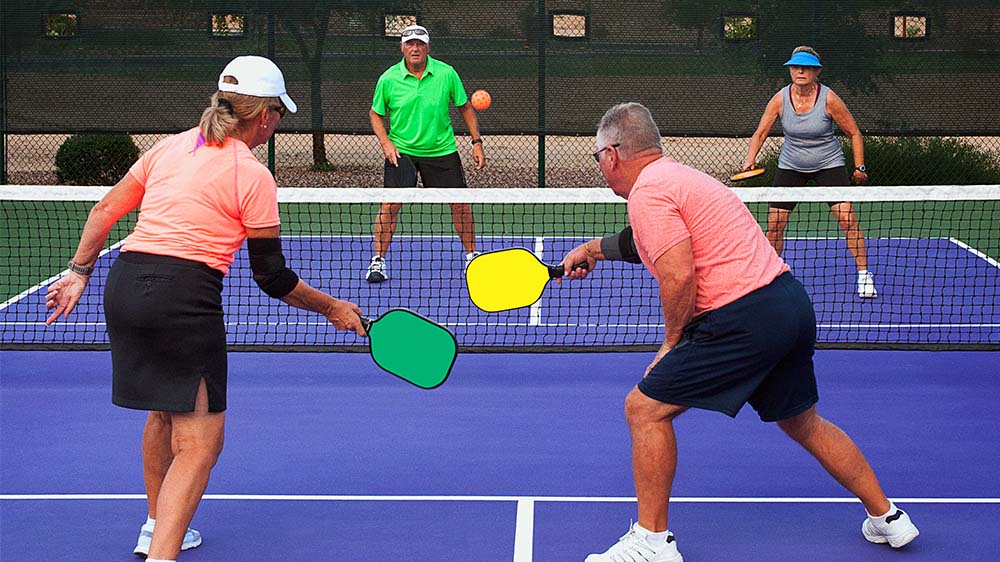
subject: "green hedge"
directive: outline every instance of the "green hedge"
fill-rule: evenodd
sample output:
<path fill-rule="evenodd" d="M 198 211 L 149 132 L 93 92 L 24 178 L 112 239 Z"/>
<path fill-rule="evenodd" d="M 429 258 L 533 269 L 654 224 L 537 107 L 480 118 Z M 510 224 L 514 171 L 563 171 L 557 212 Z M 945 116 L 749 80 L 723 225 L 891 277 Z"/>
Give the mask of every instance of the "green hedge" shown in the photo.
<path fill-rule="evenodd" d="M 133 163 L 138 159 L 140 151 L 128 134 L 82 134 L 69 137 L 59 148 L 55 158 L 57 179 L 60 184 L 79 185 L 114 185 L 126 174 Z"/>
<path fill-rule="evenodd" d="M 1000 183 L 1000 155 L 980 148 L 962 140 L 946 138 L 900 137 L 870 137 L 864 139 L 865 161 L 869 176 L 868 185 L 971 185 Z M 748 187 L 771 186 L 777 166 L 778 149 L 774 147 L 758 155 L 757 164 L 767 169 L 765 175 L 739 183 Z M 842 138 L 841 142 L 849 168 L 854 167 L 850 141 Z"/>

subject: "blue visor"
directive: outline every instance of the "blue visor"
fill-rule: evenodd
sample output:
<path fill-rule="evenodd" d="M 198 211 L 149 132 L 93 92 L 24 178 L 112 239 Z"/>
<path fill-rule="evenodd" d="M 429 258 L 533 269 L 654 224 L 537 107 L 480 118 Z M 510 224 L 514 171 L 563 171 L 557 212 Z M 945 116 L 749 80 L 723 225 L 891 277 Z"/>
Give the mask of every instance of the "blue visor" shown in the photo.
<path fill-rule="evenodd" d="M 807 52 L 798 52 L 793 54 L 789 60 L 783 65 L 786 66 L 822 67 L 823 66 L 817 57 Z"/>

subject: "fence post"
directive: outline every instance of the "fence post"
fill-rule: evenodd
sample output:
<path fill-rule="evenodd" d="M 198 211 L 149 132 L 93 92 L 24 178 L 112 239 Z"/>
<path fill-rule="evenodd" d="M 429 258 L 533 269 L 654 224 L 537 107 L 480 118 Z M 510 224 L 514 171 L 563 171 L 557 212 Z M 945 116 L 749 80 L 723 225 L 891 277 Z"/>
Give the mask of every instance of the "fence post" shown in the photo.
<path fill-rule="evenodd" d="M 6 146 L 7 124 L 7 108 L 8 104 L 7 89 L 7 64 L 6 60 L 8 55 L 6 22 L 0 25 L 1 34 L 0 41 L 0 184 L 7 184 L 7 157 Z"/>
<path fill-rule="evenodd" d="M 276 19 L 274 13 L 272 2 L 267 2 L 267 57 L 274 62 L 275 58 L 275 31 Z M 273 176 L 276 170 L 275 137 L 277 135 L 272 134 L 268 141 L 267 150 L 268 167 Z"/>
<path fill-rule="evenodd" d="M 538 120 L 537 126 L 538 130 L 538 188 L 545 188 L 545 134 L 546 130 L 545 107 L 545 77 L 546 57 L 545 46 L 547 38 L 547 24 L 545 4 L 545 0 L 538 0 L 538 11 L 536 25 L 541 29 L 537 29 L 538 45 Z"/>

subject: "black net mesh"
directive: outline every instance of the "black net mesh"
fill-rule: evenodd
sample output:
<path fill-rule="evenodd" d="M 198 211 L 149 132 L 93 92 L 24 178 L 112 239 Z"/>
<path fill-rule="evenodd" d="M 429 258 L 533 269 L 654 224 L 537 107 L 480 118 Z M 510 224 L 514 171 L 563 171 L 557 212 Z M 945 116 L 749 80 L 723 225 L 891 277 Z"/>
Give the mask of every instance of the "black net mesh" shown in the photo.
<path fill-rule="evenodd" d="M 408 307 L 449 327 L 465 350 L 557 351 L 562 350 L 648 349 L 662 342 L 663 323 L 656 282 L 642 266 L 604 262 L 585 280 L 547 286 L 536 305 L 493 315 L 477 310 L 470 300 L 464 273 L 465 253 L 456 235 L 447 202 L 470 202 L 475 214 L 478 249 L 486 251 L 512 247 L 526 247 L 545 261 L 558 263 L 569 249 L 583 241 L 618 231 L 628 222 L 624 203 L 607 190 L 585 189 L 541 190 L 456 190 L 288 189 L 280 191 L 283 245 L 290 264 L 310 285 L 358 304 L 373 318 L 394 307 Z M 769 201 L 800 201 L 785 232 L 784 258 L 808 290 L 817 312 L 819 345 L 831 347 L 920 348 L 935 349 L 975 348 L 1000 349 L 1000 189 L 996 186 L 844 188 L 842 192 L 813 188 L 737 189 L 763 227 Z M 69 319 L 45 327 L 44 288 L 62 272 L 73 253 L 89 209 L 104 190 L 84 188 L 7 188 L 0 199 L 0 219 L 7 226 L 0 242 L 0 323 L 3 347 L 106 347 L 107 339 L 101 303 L 104 280 L 122 239 L 131 231 L 134 215 L 118 222 L 81 304 Z M 253 284 L 245 250 L 239 252 L 225 282 L 224 298 L 229 343 L 236 348 L 308 350 L 356 349 L 365 344 L 357 335 L 334 331 L 321 316 L 297 310 L 267 297 Z M 852 200 L 862 228 L 877 298 L 859 298 L 857 268 L 838 224 L 825 201 Z M 388 280 L 375 285 L 364 281 L 372 250 L 372 227 L 380 202 L 390 197 L 405 202 L 387 258 Z"/>

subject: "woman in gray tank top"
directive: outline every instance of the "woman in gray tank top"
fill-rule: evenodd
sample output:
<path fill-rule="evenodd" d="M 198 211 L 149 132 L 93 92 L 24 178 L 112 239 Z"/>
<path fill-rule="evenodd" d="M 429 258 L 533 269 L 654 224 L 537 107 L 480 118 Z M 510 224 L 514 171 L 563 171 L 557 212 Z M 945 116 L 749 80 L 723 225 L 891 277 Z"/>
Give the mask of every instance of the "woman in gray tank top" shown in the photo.
<path fill-rule="evenodd" d="M 817 80 L 822 67 L 818 53 L 810 47 L 800 45 L 785 64 L 790 69 L 791 83 L 773 96 L 767 105 L 758 127 L 751 139 L 747 157 L 741 168 L 747 170 L 756 167 L 756 158 L 775 121 L 780 118 L 784 137 L 773 186 L 805 186 L 810 180 L 818 186 L 846 186 L 850 184 L 841 147 L 834 135 L 834 123 L 849 137 L 856 167 L 852 173 L 854 183 L 860 185 L 867 181 L 862 135 L 853 117 L 840 97 Z M 860 298 L 873 298 L 877 296 L 872 274 L 868 269 L 866 248 L 864 235 L 849 201 L 830 203 L 831 209 L 846 237 L 847 246 L 854 259 L 858 271 L 857 293 Z M 783 253 L 784 231 L 795 203 L 770 203 L 766 235 L 778 254 Z"/>

